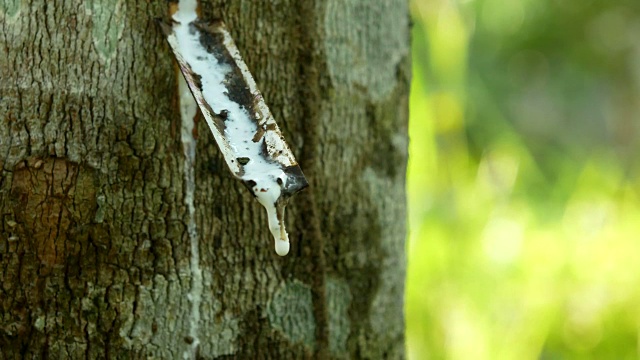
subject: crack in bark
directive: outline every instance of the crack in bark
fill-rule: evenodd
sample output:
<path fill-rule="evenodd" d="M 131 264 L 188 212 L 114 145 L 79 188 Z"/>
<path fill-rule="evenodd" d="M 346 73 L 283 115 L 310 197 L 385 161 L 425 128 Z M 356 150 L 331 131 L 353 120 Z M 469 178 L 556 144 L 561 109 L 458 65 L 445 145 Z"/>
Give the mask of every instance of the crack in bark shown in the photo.
<path fill-rule="evenodd" d="M 319 45 L 323 38 L 317 27 L 317 14 L 323 12 L 318 10 L 313 2 L 307 2 L 298 4 L 300 34 L 302 44 L 306 44 L 307 49 L 301 53 L 299 61 L 301 65 L 301 78 L 305 81 L 300 85 L 303 110 L 303 118 L 307 120 L 303 137 L 304 145 L 300 162 L 301 167 L 305 172 L 311 185 L 316 180 L 320 173 L 317 166 L 320 129 L 321 123 L 319 115 L 320 86 L 319 75 L 317 70 Z M 312 296 L 314 315 L 316 322 L 316 340 L 315 359 L 329 359 L 329 336 L 328 313 L 326 298 L 326 262 L 324 252 L 324 240 L 320 226 L 319 211 L 315 198 L 316 188 L 312 185 L 308 191 L 301 196 L 302 215 L 307 225 L 304 234 L 304 238 L 311 248 L 312 276 Z"/>

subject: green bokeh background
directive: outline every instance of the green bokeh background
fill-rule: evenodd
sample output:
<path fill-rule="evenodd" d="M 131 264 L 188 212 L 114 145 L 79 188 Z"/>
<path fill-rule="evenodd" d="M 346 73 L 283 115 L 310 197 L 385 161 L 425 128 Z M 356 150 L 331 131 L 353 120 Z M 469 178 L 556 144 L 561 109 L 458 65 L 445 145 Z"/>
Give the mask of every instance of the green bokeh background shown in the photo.
<path fill-rule="evenodd" d="M 413 76 L 410 110 L 410 153 L 408 184 L 410 238 L 407 244 L 409 260 L 406 294 L 407 352 L 410 359 L 640 359 L 640 140 L 640 0 L 412 0 Z"/>

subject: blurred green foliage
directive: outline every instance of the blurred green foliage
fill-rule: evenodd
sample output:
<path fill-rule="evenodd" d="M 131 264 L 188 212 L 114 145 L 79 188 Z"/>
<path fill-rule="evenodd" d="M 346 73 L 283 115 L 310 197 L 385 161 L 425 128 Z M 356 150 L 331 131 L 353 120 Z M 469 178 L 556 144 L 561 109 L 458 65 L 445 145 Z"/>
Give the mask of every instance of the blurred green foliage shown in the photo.
<path fill-rule="evenodd" d="M 408 180 L 410 238 L 408 244 L 409 263 L 406 298 L 407 344 L 410 359 L 640 359 L 640 140 L 640 0 L 413 0 L 413 80 L 410 109 L 410 157 Z"/>

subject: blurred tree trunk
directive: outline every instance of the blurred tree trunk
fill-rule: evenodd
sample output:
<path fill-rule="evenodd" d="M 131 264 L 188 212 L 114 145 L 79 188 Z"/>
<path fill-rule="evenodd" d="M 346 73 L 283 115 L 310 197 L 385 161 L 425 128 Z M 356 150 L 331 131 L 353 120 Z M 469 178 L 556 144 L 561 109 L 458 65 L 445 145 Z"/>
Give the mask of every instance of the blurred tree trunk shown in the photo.
<path fill-rule="evenodd" d="M 403 287 L 405 267 L 405 165 L 407 154 L 407 105 L 409 74 L 409 36 L 408 7 L 405 0 L 251 1 L 212 0 L 201 2 L 204 18 L 224 18 L 293 150 L 312 186 L 293 199 L 286 216 L 292 243 L 291 254 L 281 259 L 274 252 L 264 211 L 240 183 L 232 179 L 203 120 L 197 122 L 195 214 L 191 216 L 185 203 L 185 171 L 175 65 L 168 46 L 152 20 L 167 15 L 167 2 L 127 0 L 0 0 L 0 359 L 27 358 L 162 358 L 398 358 L 404 356 Z M 196 233 L 190 234 L 186 227 L 195 221 Z"/>

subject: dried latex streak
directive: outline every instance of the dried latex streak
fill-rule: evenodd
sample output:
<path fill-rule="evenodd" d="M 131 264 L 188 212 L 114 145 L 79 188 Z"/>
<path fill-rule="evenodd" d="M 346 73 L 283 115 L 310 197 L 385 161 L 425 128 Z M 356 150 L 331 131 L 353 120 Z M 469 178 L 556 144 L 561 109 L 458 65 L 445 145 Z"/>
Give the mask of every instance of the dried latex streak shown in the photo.
<path fill-rule="evenodd" d="M 287 254 L 290 246 L 284 223 L 284 211 L 289 198 L 309 185 L 265 103 L 249 71 L 223 22 L 203 23 L 194 18 L 178 18 L 174 17 L 171 23 L 159 22 L 166 36 L 188 85 L 220 149 L 231 172 L 246 185 L 267 211 L 270 231 L 274 237 L 276 254 L 283 256 Z"/>

